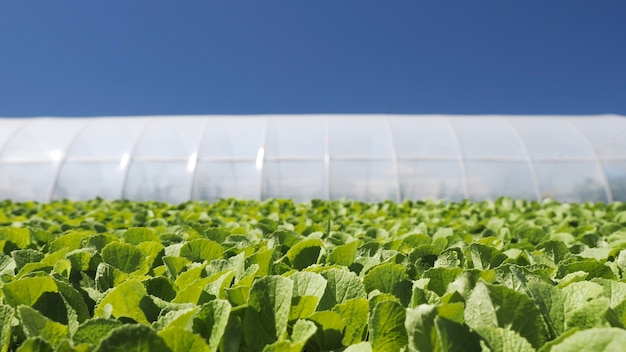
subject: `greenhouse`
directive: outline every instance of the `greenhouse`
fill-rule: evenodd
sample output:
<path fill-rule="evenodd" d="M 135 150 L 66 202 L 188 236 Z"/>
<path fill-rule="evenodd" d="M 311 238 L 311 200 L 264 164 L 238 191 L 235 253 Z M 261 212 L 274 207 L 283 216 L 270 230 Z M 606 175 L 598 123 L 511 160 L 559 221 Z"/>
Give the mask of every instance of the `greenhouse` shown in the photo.
<path fill-rule="evenodd" d="M 59 199 L 83 200 L 98 197 L 109 199 L 156 200 L 176 203 L 191 199 L 211 201 L 226 197 L 252 199 L 289 198 L 299 201 L 314 199 L 356 199 L 365 201 L 435 199 L 450 201 L 495 199 L 500 196 L 538 200 L 549 198 L 569 202 L 592 201 L 626 201 L 626 118 L 613 115 L 589 116 L 464 116 L 424 115 L 260 115 L 256 116 L 187 116 L 64 118 L 0 118 L 0 199 L 49 201 Z"/>

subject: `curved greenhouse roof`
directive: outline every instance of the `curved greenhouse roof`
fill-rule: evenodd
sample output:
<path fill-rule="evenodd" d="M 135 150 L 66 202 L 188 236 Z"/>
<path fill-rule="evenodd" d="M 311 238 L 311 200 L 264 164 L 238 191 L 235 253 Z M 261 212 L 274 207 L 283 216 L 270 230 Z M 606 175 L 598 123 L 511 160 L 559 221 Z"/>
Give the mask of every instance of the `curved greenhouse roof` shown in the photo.
<path fill-rule="evenodd" d="M 290 197 L 296 200 L 349 198 L 367 201 L 418 199 L 475 200 L 494 199 L 501 195 L 537 200 L 549 197 L 563 201 L 626 201 L 626 118 L 612 115 L 580 117 L 551 116 L 335 115 L 261 115 L 257 116 L 195 116 L 88 118 L 0 118 L 0 199 L 49 201 L 55 199 L 89 199 L 97 196 L 108 199 L 158 200 L 178 203 L 189 199 L 214 200 L 225 197 L 256 198 Z"/>

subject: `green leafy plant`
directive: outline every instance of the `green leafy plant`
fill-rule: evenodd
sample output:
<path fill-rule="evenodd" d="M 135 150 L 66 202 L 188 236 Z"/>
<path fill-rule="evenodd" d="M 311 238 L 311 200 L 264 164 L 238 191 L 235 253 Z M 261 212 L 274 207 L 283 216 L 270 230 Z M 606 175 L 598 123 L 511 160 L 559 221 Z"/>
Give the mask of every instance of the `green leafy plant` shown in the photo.
<path fill-rule="evenodd" d="M 626 204 L 535 202 L 502 198 L 492 202 L 457 202 L 416 201 L 372 203 L 316 200 L 299 204 L 283 199 L 256 201 L 224 199 L 214 203 L 190 202 L 174 205 L 157 202 L 108 201 L 0 202 L 0 350 L 101 351 L 403 351 L 621 351 L 626 342 Z"/>

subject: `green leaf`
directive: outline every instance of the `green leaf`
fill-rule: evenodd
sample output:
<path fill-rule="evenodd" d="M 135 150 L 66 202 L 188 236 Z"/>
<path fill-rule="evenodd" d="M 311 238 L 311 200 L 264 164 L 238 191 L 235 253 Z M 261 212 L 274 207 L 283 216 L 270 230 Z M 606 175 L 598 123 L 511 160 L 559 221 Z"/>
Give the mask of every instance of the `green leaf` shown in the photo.
<path fill-rule="evenodd" d="M 87 343 L 96 345 L 113 330 L 123 325 L 120 321 L 112 319 L 94 318 L 83 322 L 78 328 L 74 334 L 73 337 L 74 342 L 79 343 Z"/>
<path fill-rule="evenodd" d="M 340 315 L 345 325 L 346 326 L 342 343 L 345 347 L 362 341 L 364 337 L 369 317 L 369 306 L 368 301 L 364 298 L 353 298 L 345 301 L 333 307 L 332 310 Z"/>
<path fill-rule="evenodd" d="M 31 242 L 31 236 L 29 228 L 4 227 L 0 227 L 0 240 L 9 241 L 13 243 L 19 248 L 25 248 L 29 246 Z"/>
<path fill-rule="evenodd" d="M 434 347 L 438 338 L 436 335 L 435 322 L 434 320 L 437 315 L 437 306 L 424 304 L 411 309 L 408 309 L 406 313 L 405 327 L 408 335 L 408 343 L 409 351 L 430 352 L 434 350 Z"/>
<path fill-rule="evenodd" d="M 486 284 L 480 281 L 476 286 L 466 302 L 465 315 L 465 320 L 471 328 L 477 330 L 481 327 L 499 327 L 512 329 L 520 335 L 528 340 L 534 348 L 540 347 L 548 339 L 548 331 L 539 310 L 532 300 L 527 296 L 504 286 Z"/>
<path fill-rule="evenodd" d="M 158 242 L 147 241 L 140 243 L 135 246 L 143 253 L 146 259 L 146 262 L 149 268 L 153 267 L 158 257 L 163 255 L 164 251 L 164 246 Z"/>
<path fill-rule="evenodd" d="M 31 263 L 36 263 L 40 261 L 44 258 L 44 254 L 41 252 L 33 249 L 27 248 L 28 249 L 17 250 L 11 251 L 11 255 L 15 261 L 16 265 L 18 271 L 22 269 L 26 264 Z"/>
<path fill-rule="evenodd" d="M 5 284 L 2 288 L 6 302 L 12 306 L 16 307 L 21 304 L 28 306 L 34 305 L 44 292 L 58 292 L 57 286 L 54 280 L 48 276 L 40 276 L 38 277 L 28 277 L 19 279 Z"/>
<path fill-rule="evenodd" d="M 609 298 L 609 306 L 615 313 L 623 326 L 626 326 L 626 283 L 617 281 L 602 279 L 594 279 L 593 282 L 601 285 L 604 289 L 603 296 Z"/>
<path fill-rule="evenodd" d="M 322 297 L 325 291 L 327 284 L 326 279 L 321 275 L 316 273 L 310 272 L 296 272 L 288 277 L 293 281 L 293 286 L 294 290 L 293 295 L 294 297 L 309 296 L 314 296 L 320 298 Z"/>
<path fill-rule="evenodd" d="M 266 345 L 285 338 L 290 307 L 293 290 L 293 283 L 290 279 L 280 276 L 266 276 L 256 280 L 252 286 L 243 324 L 245 345 L 251 350 L 260 351 Z"/>
<path fill-rule="evenodd" d="M 78 249 L 67 253 L 64 257 L 70 261 L 72 269 L 76 271 L 85 271 L 89 270 L 92 266 L 92 259 L 96 251 L 91 248 L 85 248 L 83 249 Z"/>
<path fill-rule="evenodd" d="M 5 352 L 8 350 L 10 342 L 11 336 L 11 332 L 12 324 L 14 316 L 14 312 L 13 308 L 7 305 L 0 305 L 0 351 Z"/>
<path fill-rule="evenodd" d="M 355 273 L 350 271 L 333 268 L 323 272 L 320 274 L 326 279 L 327 283 L 326 289 L 318 307 L 318 310 L 326 310 L 331 309 L 336 305 L 344 302 L 350 299 L 357 298 L 368 298 L 363 283 Z"/>
<path fill-rule="evenodd" d="M 451 283 L 463 272 L 463 269 L 457 267 L 451 268 L 441 267 L 428 269 L 424 272 L 422 277 L 430 279 L 427 288 L 432 291 L 436 293 L 437 295 L 442 296 L 447 292 L 448 286 Z"/>
<path fill-rule="evenodd" d="M 378 290 L 384 293 L 394 293 L 398 285 L 403 281 L 408 280 L 405 267 L 403 265 L 392 263 L 383 263 L 371 269 L 363 278 L 363 283 L 367 292 L 370 292 L 374 290 Z"/>
<path fill-rule="evenodd" d="M 402 305 L 394 301 L 384 301 L 377 304 L 374 308 L 369 321 L 369 330 L 370 340 L 373 350 L 379 352 L 396 352 L 405 348 L 408 341 L 407 333 L 405 328 L 406 310 Z"/>
<path fill-rule="evenodd" d="M 170 278 L 175 280 L 187 265 L 191 263 L 190 259 L 174 256 L 163 256 L 162 260 L 167 270 L 167 272 Z"/>
<path fill-rule="evenodd" d="M 198 334 L 204 338 L 210 347 L 211 350 L 217 350 L 228 323 L 231 307 L 228 301 L 217 299 L 202 305 L 202 306 L 193 319 L 193 326 L 192 331 Z"/>
<path fill-rule="evenodd" d="M 184 289 L 197 280 L 206 277 L 206 264 L 194 264 L 194 266 L 190 266 L 187 270 L 180 273 L 174 282 L 176 286 L 180 291 Z"/>
<path fill-rule="evenodd" d="M 368 342 L 363 342 L 350 346 L 343 351 L 345 352 L 373 352 L 372 347 L 370 343 Z"/>
<path fill-rule="evenodd" d="M 144 286 L 137 280 L 132 279 L 125 282 L 109 291 L 96 307 L 94 312 L 94 316 L 99 317 L 105 317 L 105 309 L 112 309 L 111 313 L 113 317 L 119 318 L 124 317 L 130 318 L 139 323 L 148 323 L 145 313 L 141 308 L 145 303 L 147 293 Z M 111 308 L 105 308 L 110 305 Z"/>
<path fill-rule="evenodd" d="M 587 351 L 621 352 L 626 344 L 626 331 L 618 328 L 592 328 L 586 330 L 578 331 L 573 334 L 568 336 L 558 343 L 553 345 L 548 349 L 542 350 L 542 352 L 564 352 Z"/>
<path fill-rule="evenodd" d="M 112 242 L 104 247 L 101 252 L 102 258 L 104 262 L 121 271 L 128 274 L 134 273 L 140 275 L 146 274 L 149 269 L 145 256 L 137 247 L 131 244 L 116 242 Z"/>
<path fill-rule="evenodd" d="M 507 256 L 495 248 L 490 246 L 483 245 L 478 243 L 472 243 L 469 247 L 470 257 L 474 268 L 481 270 L 485 270 L 494 268 L 498 266 L 508 258 Z"/>
<path fill-rule="evenodd" d="M 578 327 L 582 329 L 596 327 L 608 326 L 609 324 L 606 318 L 610 302 L 608 298 L 602 296 L 604 292 L 604 288 L 599 284 L 592 282 L 583 281 L 572 283 L 561 290 L 564 297 L 564 303 L 563 303 L 565 315 L 564 320 L 564 331 L 571 328 Z"/>
<path fill-rule="evenodd" d="M 292 297 L 292 303 L 290 311 L 289 320 L 303 319 L 308 317 L 315 312 L 319 302 L 319 298 L 314 296 L 300 296 L 298 297 Z"/>
<path fill-rule="evenodd" d="M 473 290 L 476 285 L 481 279 L 485 280 L 484 276 L 488 273 L 493 271 L 481 271 L 477 269 L 467 269 L 460 273 L 455 280 L 448 284 L 448 288 L 446 291 L 446 293 L 458 292 L 466 301 Z"/>
<path fill-rule="evenodd" d="M 197 306 L 190 304 L 185 304 L 186 308 L 181 308 L 170 311 L 166 313 L 159 317 L 158 321 L 153 324 L 153 327 L 157 330 L 163 330 L 171 328 L 179 328 L 191 331 L 193 324 L 193 319 L 195 315 L 200 308 Z"/>
<path fill-rule="evenodd" d="M 438 338 L 439 336 L 439 350 L 443 351 L 454 352 L 475 351 L 480 348 L 479 338 L 477 334 L 471 331 L 466 325 L 439 316 L 435 318 L 435 322 Z"/>
<path fill-rule="evenodd" d="M 434 267 L 437 268 L 441 267 L 448 268 L 462 267 L 464 260 L 463 252 L 458 248 L 448 248 L 440 253 L 440 254 L 437 258 L 434 263 Z"/>
<path fill-rule="evenodd" d="M 167 301 L 171 301 L 176 295 L 175 285 L 169 278 L 162 276 L 155 276 L 148 279 L 146 279 L 143 283 L 149 295 L 155 296 Z"/>
<path fill-rule="evenodd" d="M 348 267 L 353 264 L 356 259 L 357 254 L 357 250 L 360 243 L 358 241 L 355 241 L 340 245 L 334 248 L 330 253 L 327 260 L 329 264 L 334 264 Z"/>
<path fill-rule="evenodd" d="M 308 340 L 314 335 L 317 330 L 315 323 L 306 320 L 298 319 L 294 325 L 292 335 L 290 340 L 285 340 L 279 341 L 267 346 L 262 350 L 265 352 L 298 352 L 302 351 Z"/>
<path fill-rule="evenodd" d="M 50 352 L 54 351 L 53 347 L 41 337 L 32 337 L 34 338 L 29 338 L 22 343 L 16 351 L 17 352 Z"/>
<path fill-rule="evenodd" d="M 291 340 L 295 343 L 304 345 L 308 340 L 310 338 L 314 335 L 317 329 L 314 323 L 310 321 L 299 319 L 294 325 L 292 333 Z"/>
<path fill-rule="evenodd" d="M 546 233 L 541 227 L 537 226 L 530 225 L 530 224 L 523 223 L 516 227 L 515 236 L 520 240 L 526 240 L 535 245 L 539 243 L 546 238 Z"/>
<path fill-rule="evenodd" d="M 510 351 L 523 352 L 534 352 L 535 350 L 528 341 L 513 330 L 500 328 L 488 327 L 479 327 L 478 332 L 493 352 L 506 352 Z"/>
<path fill-rule="evenodd" d="M 212 228 L 207 228 L 203 230 L 205 236 L 209 239 L 219 243 L 221 243 L 230 235 L 230 231 L 229 230 L 225 228 L 215 227 L 210 227 Z"/>
<path fill-rule="evenodd" d="M 99 344 L 95 351 L 100 352 L 143 352 L 160 351 L 167 352 L 171 351 L 162 338 L 158 336 L 156 332 L 148 326 L 140 324 L 128 324 L 114 330 L 103 340 Z"/>
<path fill-rule="evenodd" d="M 270 249 L 263 249 L 258 251 L 252 255 L 249 259 L 251 264 L 257 264 L 259 267 L 257 274 L 258 276 L 262 276 L 269 275 L 272 271 L 274 248 Z"/>
<path fill-rule="evenodd" d="M 202 278 L 196 280 L 191 283 L 185 288 L 179 291 L 176 296 L 171 302 L 174 303 L 188 303 L 201 304 L 216 297 L 211 297 L 205 290 L 205 289 L 210 282 L 212 278 Z"/>
<path fill-rule="evenodd" d="M 73 287 L 69 284 L 63 281 L 55 279 L 55 282 L 60 293 L 64 300 L 65 304 L 73 309 L 76 315 L 76 318 L 79 323 L 82 323 L 90 317 L 89 309 L 82 295 Z"/>
<path fill-rule="evenodd" d="M 561 264 L 558 269 L 558 278 L 566 277 L 564 276 L 569 273 L 574 273 L 578 271 L 582 271 L 587 273 L 587 279 L 597 278 L 614 279 L 617 277 L 610 267 L 599 261 L 595 259 L 590 258 L 586 258 L 571 262 Z"/>
<path fill-rule="evenodd" d="M 136 228 L 131 228 L 122 234 L 122 238 L 124 238 L 125 242 L 130 244 L 137 245 L 141 243 L 150 241 L 155 242 L 160 242 L 160 238 L 152 228 L 140 227 L 134 227 Z"/>
<path fill-rule="evenodd" d="M 157 335 L 163 339 L 172 352 L 193 352 L 197 351 L 202 352 L 208 352 L 212 350 L 201 336 L 180 328 L 171 328 L 158 332 Z"/>
<path fill-rule="evenodd" d="M 218 298 L 225 299 L 227 298 L 226 291 L 225 293 L 226 288 L 229 288 L 234 278 L 235 274 L 233 270 L 230 270 L 217 274 L 211 277 L 208 284 L 205 288 L 206 292 Z"/>
<path fill-rule="evenodd" d="M 183 245 L 180 250 L 180 256 L 188 259 L 194 262 L 209 262 L 212 260 L 221 258 L 223 250 L 219 243 L 208 239 L 203 238 L 199 238 L 188 242 Z"/>
<path fill-rule="evenodd" d="M 311 315 L 308 319 L 316 324 L 317 330 L 314 336 L 310 340 L 308 345 L 312 347 L 307 349 L 326 351 L 334 350 L 342 348 L 343 332 L 345 328 L 345 325 L 340 315 L 331 311 L 319 311 Z"/>
<path fill-rule="evenodd" d="M 324 244 L 322 240 L 314 238 L 310 238 L 297 242 L 294 246 L 290 248 L 286 254 L 290 264 L 294 269 L 301 270 L 309 266 L 317 263 Z"/>
<path fill-rule="evenodd" d="M 44 316 L 36 310 L 28 306 L 20 305 L 17 309 L 24 332 L 27 337 L 41 337 L 52 346 L 56 346 L 60 341 L 69 336 L 69 331 L 67 326 L 53 321 Z"/>
<path fill-rule="evenodd" d="M 90 232 L 84 231 L 68 231 L 67 233 L 56 238 L 50 245 L 49 252 L 55 252 L 62 249 L 65 249 L 69 251 L 75 250 L 81 248 L 83 240 L 89 236 Z"/>
<path fill-rule="evenodd" d="M 537 281 L 527 283 L 527 288 L 529 292 L 529 295 L 536 303 L 543 316 L 549 331 L 553 338 L 557 337 L 567 329 L 565 322 L 565 314 L 566 310 L 565 305 L 565 297 L 562 291 L 556 287 L 550 284 Z"/>
<path fill-rule="evenodd" d="M 288 277 L 294 282 L 294 290 L 292 298 L 292 303 L 289 320 L 293 320 L 302 318 L 306 318 L 316 310 L 319 302 L 325 291 L 327 283 L 323 276 L 319 274 L 310 272 L 297 272 Z"/>
<path fill-rule="evenodd" d="M 13 276 L 15 272 L 16 267 L 14 259 L 12 257 L 5 254 L 4 253 L 0 253 L 0 275 L 6 275 Z"/>

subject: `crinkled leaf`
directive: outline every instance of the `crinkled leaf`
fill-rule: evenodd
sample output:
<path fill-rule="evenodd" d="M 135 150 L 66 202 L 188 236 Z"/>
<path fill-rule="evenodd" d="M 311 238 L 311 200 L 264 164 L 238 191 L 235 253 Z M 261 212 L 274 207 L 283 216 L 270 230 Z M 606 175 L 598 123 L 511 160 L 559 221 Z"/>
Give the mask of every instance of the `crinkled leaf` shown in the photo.
<path fill-rule="evenodd" d="M 492 352 L 506 352 L 510 351 L 523 352 L 534 352 L 535 350 L 531 344 L 524 338 L 514 331 L 509 329 L 490 327 L 480 327 L 477 331 L 486 342 Z"/>
<path fill-rule="evenodd" d="M 564 352 L 587 351 L 621 352 L 626 344 L 626 331 L 618 328 L 593 328 L 585 330 L 579 331 L 565 338 L 557 344 L 553 345 L 548 349 L 542 350 L 542 352 Z"/>
<path fill-rule="evenodd" d="M 194 305 L 189 304 L 186 308 L 175 309 L 161 315 L 157 321 L 152 326 L 157 330 L 164 330 L 170 328 L 179 328 L 191 331 L 193 324 L 193 319 L 196 313 L 200 308 Z"/>
<path fill-rule="evenodd" d="M 366 298 L 367 296 L 363 283 L 355 273 L 350 271 L 333 268 L 323 272 L 320 274 L 326 279 L 327 283 L 326 289 L 318 307 L 319 310 L 325 310 L 330 309 L 337 304 L 344 302 L 349 299 L 358 298 Z"/>
<path fill-rule="evenodd" d="M 408 337 L 408 345 L 409 351 L 429 352 L 433 351 L 437 341 L 437 339 L 434 319 L 437 315 L 437 306 L 424 304 L 407 310 L 406 315 L 405 325 Z"/>
<path fill-rule="evenodd" d="M 28 306 L 34 305 L 44 292 L 58 292 L 57 286 L 54 280 L 48 276 L 40 276 L 38 277 L 28 277 L 19 279 L 5 284 L 2 288 L 6 302 L 12 306 L 15 307 L 21 304 Z"/>
<path fill-rule="evenodd" d="M 193 319 L 193 324 L 192 331 L 198 334 L 204 338 L 210 347 L 211 350 L 217 350 L 228 323 L 231 307 L 228 301 L 217 299 L 202 305 L 202 306 Z"/>
<path fill-rule="evenodd" d="M 600 285 L 594 282 L 583 281 L 572 283 L 561 290 L 564 297 L 564 302 L 563 304 L 565 312 L 565 330 L 575 327 L 586 328 L 608 326 L 609 322 L 606 320 L 606 316 L 610 302 L 608 298 L 602 296 L 604 292 L 604 288 Z"/>
<path fill-rule="evenodd" d="M 486 284 L 480 281 L 476 286 L 466 302 L 465 315 L 465 320 L 470 327 L 476 330 L 480 327 L 499 327 L 512 329 L 528 340 L 534 348 L 538 348 L 548 339 L 548 331 L 539 310 L 532 300 L 527 296 L 504 286 Z"/>
<path fill-rule="evenodd" d="M 368 293 L 374 290 L 378 290 L 385 293 L 393 293 L 401 282 L 409 279 L 404 265 L 392 263 L 383 263 L 371 269 L 363 278 L 363 283 Z"/>
<path fill-rule="evenodd" d="M 342 342 L 345 347 L 362 341 L 364 337 L 369 317 L 369 306 L 368 301 L 364 298 L 353 298 L 345 301 L 333 307 L 332 310 L 340 315 L 346 327 L 345 330 Z"/>
<path fill-rule="evenodd" d="M 219 243 L 208 239 L 203 238 L 199 238 L 188 242 L 183 245 L 180 249 L 180 256 L 188 259 L 195 262 L 203 262 L 205 261 L 210 262 L 211 260 L 218 259 L 222 257 L 222 248 Z"/>
<path fill-rule="evenodd" d="M 309 339 L 314 335 L 317 330 L 315 323 L 307 320 L 298 319 L 294 325 L 290 340 L 285 340 L 279 341 L 267 346 L 262 350 L 265 352 L 301 352 Z"/>
<path fill-rule="evenodd" d="M 24 332 L 27 337 L 40 337 L 53 346 L 57 345 L 64 338 L 68 337 L 69 333 L 68 327 L 65 325 L 51 320 L 44 316 L 36 310 L 28 306 L 20 305 L 17 309 Z"/>
<path fill-rule="evenodd" d="M 106 294 L 104 298 L 99 302 L 95 309 L 94 315 L 97 317 L 105 317 L 105 309 L 109 304 L 112 308 L 112 316 L 117 318 L 124 317 L 130 318 L 139 323 L 148 323 L 145 312 L 140 308 L 144 305 L 147 293 L 143 284 L 135 280 L 129 280 L 114 288 Z"/>
<path fill-rule="evenodd" d="M 324 244 L 320 239 L 310 238 L 298 242 L 287 251 L 286 256 L 288 258 L 289 262 L 294 269 L 301 270 L 309 266 L 317 263 Z"/>
<path fill-rule="evenodd" d="M 467 327 L 469 326 L 439 316 L 435 318 L 435 323 L 437 332 L 439 339 L 439 349 L 442 351 L 456 352 L 475 351 L 479 349 L 480 344 L 478 335 Z"/>
<path fill-rule="evenodd" d="M 325 351 L 340 349 L 342 346 L 343 332 L 345 328 L 345 325 L 340 315 L 331 311 L 322 311 L 313 313 L 308 319 L 314 322 L 317 327 L 317 330 L 315 334 L 310 340 L 308 345 L 313 347 L 309 349 Z"/>
<path fill-rule="evenodd" d="M 288 277 L 294 282 L 294 290 L 292 298 L 292 305 L 289 320 L 293 320 L 301 318 L 306 318 L 316 310 L 319 302 L 326 288 L 326 280 L 320 274 L 309 272 L 297 272 Z"/>
<path fill-rule="evenodd" d="M 134 245 L 120 242 L 112 242 L 104 247 L 101 252 L 102 258 L 104 262 L 121 271 L 128 274 L 135 273 L 142 275 L 148 272 L 149 268 L 144 254 Z"/>
<path fill-rule="evenodd" d="M 136 228 L 131 228 L 126 231 L 122 234 L 122 238 L 124 238 L 125 242 L 130 244 L 137 245 L 143 242 L 150 242 L 148 241 L 156 242 L 160 242 L 160 238 L 156 233 L 154 229 L 145 227 L 134 227 Z"/>
<path fill-rule="evenodd" d="M 161 337 L 172 352 L 208 352 L 212 350 L 201 336 L 180 328 L 170 328 L 157 333 L 160 338 Z"/>
<path fill-rule="evenodd" d="M 407 332 L 405 327 L 406 311 L 402 305 L 394 301 L 384 301 L 377 304 L 374 308 L 369 320 L 369 340 L 374 351 L 387 352 L 396 352 L 405 348 L 408 341 Z"/>
<path fill-rule="evenodd" d="M 24 249 L 11 251 L 11 255 L 15 261 L 18 271 L 22 269 L 26 264 L 31 263 L 36 263 L 40 261 L 44 258 L 44 253 L 30 248 Z"/>
<path fill-rule="evenodd" d="M 95 318 L 86 321 L 80 325 L 74 334 L 73 337 L 74 342 L 79 343 L 88 343 L 96 345 L 113 330 L 123 325 L 120 321 L 112 319 Z"/>
<path fill-rule="evenodd" d="M 169 278 L 162 276 L 154 276 L 142 282 L 146 288 L 148 294 L 155 296 L 167 301 L 171 301 L 176 295 L 176 290 L 175 285 Z"/>
<path fill-rule="evenodd" d="M 356 260 L 357 252 L 358 247 L 360 243 L 357 240 L 352 242 L 346 243 L 338 246 L 333 249 L 328 256 L 327 260 L 329 264 L 333 264 L 340 265 L 348 267 Z"/>
<path fill-rule="evenodd" d="M 505 260 L 507 259 L 507 256 L 495 248 L 493 247 L 477 243 L 472 243 L 469 247 L 469 252 L 472 263 L 474 268 L 481 270 L 485 270 L 497 267 Z"/>
<path fill-rule="evenodd" d="M 370 343 L 368 342 L 360 342 L 360 343 L 353 345 L 350 346 L 345 349 L 344 352 L 372 352 L 372 347 Z"/>
<path fill-rule="evenodd" d="M 36 337 L 32 337 L 25 340 L 19 347 L 15 352 L 50 352 L 54 351 L 53 347 L 44 339 L 38 336 Z"/>
<path fill-rule="evenodd" d="M 293 283 L 290 279 L 280 276 L 266 276 L 256 280 L 252 286 L 250 292 L 250 296 L 243 324 L 244 334 L 244 340 L 248 348 L 252 350 L 260 350 L 265 346 L 286 337 L 287 324 L 293 289 Z"/>
<path fill-rule="evenodd" d="M 88 237 L 90 233 L 86 231 L 70 231 L 65 234 L 58 237 L 50 244 L 49 252 L 55 252 L 62 249 L 65 249 L 69 251 L 75 250 L 81 248 L 82 243 L 84 239 Z"/>
<path fill-rule="evenodd" d="M 461 273 L 463 269 L 457 267 L 451 268 L 441 267 L 436 268 L 432 268 L 425 271 L 422 277 L 430 279 L 430 280 L 427 286 L 428 289 L 436 293 L 440 296 L 442 296 L 446 293 L 449 284 L 455 280 Z"/>
<path fill-rule="evenodd" d="M 95 351 L 98 352 L 126 352 L 130 351 L 137 352 L 145 352 L 158 351 L 169 352 L 171 350 L 162 338 L 158 336 L 156 332 L 148 326 L 140 324 L 127 324 L 114 330 L 104 339 L 99 344 Z"/>
<path fill-rule="evenodd" d="M 0 227 L 0 240 L 9 241 L 13 243 L 19 248 L 25 248 L 29 246 L 31 242 L 31 236 L 29 228 L 5 227 Z"/>
<path fill-rule="evenodd" d="M 11 337 L 11 332 L 12 324 L 14 316 L 14 312 L 13 308 L 7 305 L 0 305 L 0 351 L 5 352 L 8 350 L 9 345 Z"/>

